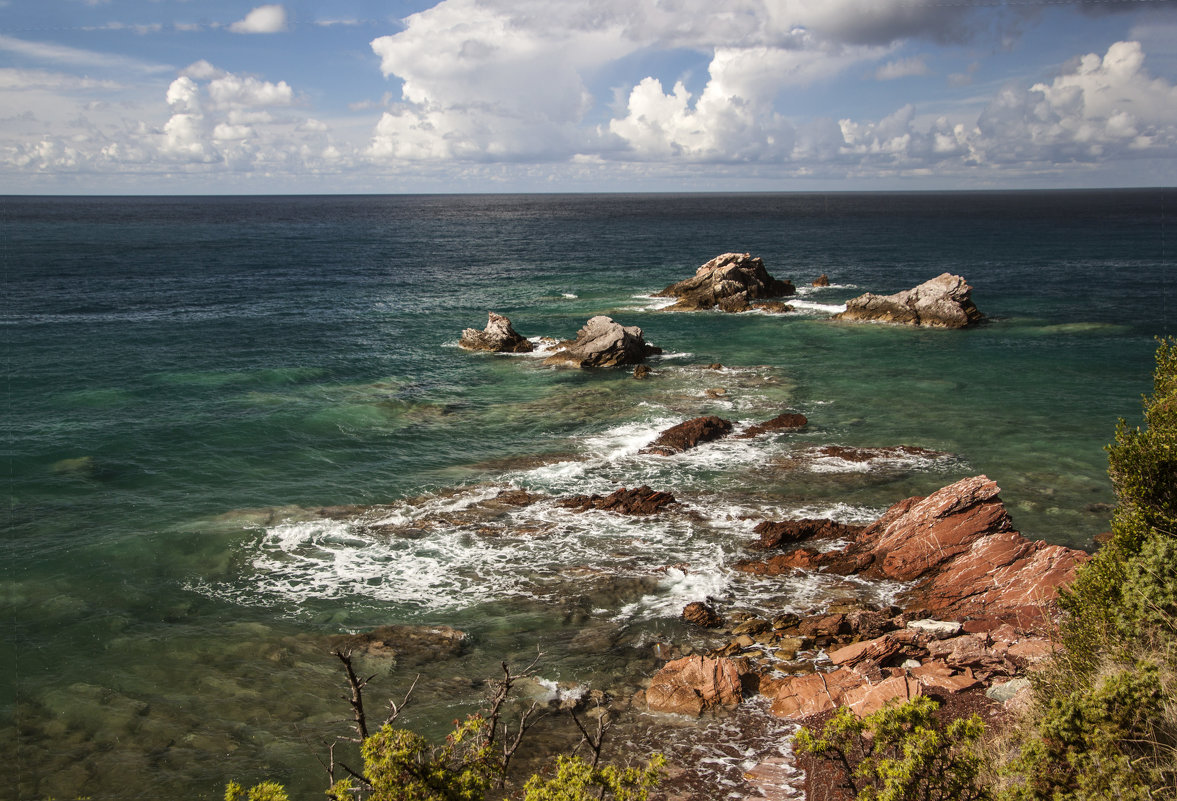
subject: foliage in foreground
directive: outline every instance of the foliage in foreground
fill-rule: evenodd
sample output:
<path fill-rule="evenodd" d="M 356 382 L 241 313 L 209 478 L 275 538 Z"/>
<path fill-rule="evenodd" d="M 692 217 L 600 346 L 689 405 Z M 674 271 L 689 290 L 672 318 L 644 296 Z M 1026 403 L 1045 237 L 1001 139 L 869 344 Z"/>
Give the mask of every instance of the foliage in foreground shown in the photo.
<path fill-rule="evenodd" d="M 617 801 L 646 801 L 649 793 L 659 782 L 661 770 L 665 763 L 664 757 L 656 754 L 644 768 L 620 768 L 612 764 L 600 768 L 577 756 L 558 755 L 555 776 L 547 779 L 538 774 L 532 776 L 525 785 L 524 801 L 596 801 L 603 798 L 611 798 Z"/>
<path fill-rule="evenodd" d="M 804 727 L 796 733 L 794 745 L 797 752 L 830 759 L 840 768 L 842 786 L 860 801 L 987 801 L 993 796 L 977 782 L 982 763 L 976 747 L 984 731 L 984 725 L 978 716 L 955 720 L 944 727 L 934 716 L 939 704 L 926 696 L 920 696 L 900 705 L 892 705 L 861 719 L 842 706 L 818 733 Z"/>
<path fill-rule="evenodd" d="M 379 729 L 370 734 L 362 694 L 368 680 L 359 678 L 354 671 L 350 653 L 334 652 L 344 665 L 350 688 L 356 737 L 340 739 L 359 743 L 363 768 L 356 770 L 336 761 L 334 745 L 329 749 L 330 761 L 325 764 L 330 783 L 326 796 L 333 801 L 477 801 L 504 796 L 511 761 L 530 728 L 544 713 L 537 714 L 538 702 L 522 712 L 508 726 L 503 709 L 518 678 L 528 675 L 536 663 L 516 674 L 503 662 L 504 677 L 493 682 L 485 710 L 458 722 L 442 744 L 435 744 L 416 732 L 391 725 L 411 698 L 412 687 L 400 704 L 389 702 L 391 712 Z M 591 761 L 575 755 L 558 755 L 552 776 L 533 774 L 524 785 L 524 801 L 647 801 L 649 792 L 658 784 L 665 760 L 656 753 L 643 768 L 600 765 L 601 748 L 608 725 L 607 713 L 600 709 L 595 732 L 588 729 L 574 711 L 569 712 L 591 754 Z M 290 801 L 284 787 L 273 782 L 264 782 L 247 790 L 235 782 L 228 784 L 224 801 Z M 338 772 L 345 772 L 349 775 L 336 779 Z"/>

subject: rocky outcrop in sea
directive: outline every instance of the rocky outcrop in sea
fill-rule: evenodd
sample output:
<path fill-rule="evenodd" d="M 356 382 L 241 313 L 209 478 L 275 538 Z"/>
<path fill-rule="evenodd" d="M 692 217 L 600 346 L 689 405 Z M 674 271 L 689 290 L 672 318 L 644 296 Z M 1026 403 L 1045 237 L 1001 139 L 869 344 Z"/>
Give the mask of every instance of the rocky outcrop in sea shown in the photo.
<path fill-rule="evenodd" d="M 488 324 L 483 331 L 472 328 L 465 329 L 459 342 L 459 346 L 469 350 L 514 353 L 527 353 L 533 350 L 532 343 L 514 330 L 509 319 L 494 312 L 488 312 Z"/>
<path fill-rule="evenodd" d="M 662 353 L 661 349 L 645 342 L 641 328 L 634 326 L 623 326 L 607 316 L 600 315 L 590 318 L 578 332 L 575 339 L 559 343 L 558 349 L 543 362 L 548 365 L 583 367 L 604 367 L 637 364 L 649 356 Z"/>
<path fill-rule="evenodd" d="M 674 297 L 678 299 L 669 309 L 686 311 L 718 308 L 727 312 L 747 311 L 755 306 L 754 300 L 784 297 L 795 294 L 795 287 L 791 282 L 774 278 L 767 271 L 761 258 L 745 253 L 725 253 L 709 261 L 697 269 L 695 276 L 670 285 L 655 295 L 661 297 Z M 771 311 L 788 311 L 777 304 Z"/>
<path fill-rule="evenodd" d="M 835 319 L 854 321 L 872 321 L 941 328 L 963 328 L 981 322 L 984 318 L 971 299 L 971 288 L 961 276 L 944 273 L 911 289 L 890 295 L 865 294 L 847 301 L 845 311 L 835 315 Z"/>

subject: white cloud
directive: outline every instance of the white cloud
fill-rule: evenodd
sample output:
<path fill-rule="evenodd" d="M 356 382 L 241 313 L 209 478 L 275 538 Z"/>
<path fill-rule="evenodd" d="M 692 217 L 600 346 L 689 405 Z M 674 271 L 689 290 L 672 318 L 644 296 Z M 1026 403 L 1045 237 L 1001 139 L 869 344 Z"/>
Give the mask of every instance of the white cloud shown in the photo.
<path fill-rule="evenodd" d="M 381 100 L 355 101 L 338 117 L 305 111 L 314 95 L 298 92 L 286 81 L 226 71 L 201 58 L 151 88 L 148 101 L 125 90 L 128 82 L 67 75 L 62 71 L 0 68 L 0 106 L 9 120 L 0 132 L 0 170 L 180 171 L 189 174 L 352 172 L 356 175 L 483 176 L 594 175 L 674 175 L 702 182 L 716 176 L 761 176 L 998 175 L 1177 154 L 1177 89 L 1167 80 L 1148 75 L 1140 42 L 1121 42 L 1063 65 L 1050 80 L 1009 85 L 998 92 L 932 108 L 899 100 L 891 113 L 867 114 L 825 103 L 820 117 L 809 110 L 825 86 L 929 74 L 932 55 L 902 58 L 915 41 L 962 41 L 978 34 L 977 7 L 934 5 L 902 0 L 583 0 L 445 0 L 404 20 L 402 31 L 370 42 L 391 90 Z M 0 50 L 74 67 L 113 68 L 120 57 L 0 36 Z M 277 31 L 288 24 L 282 5 L 256 7 L 234 29 Z M 148 65 L 125 58 L 121 68 L 149 72 Z M 946 81 L 967 84 L 976 64 Z"/>
<path fill-rule="evenodd" d="M 293 89 L 284 81 L 274 83 L 260 80 L 251 76 L 242 76 L 229 73 L 215 78 L 208 83 L 207 90 L 209 97 L 215 106 L 224 108 L 241 107 L 261 107 L 288 106 L 294 101 Z"/>
<path fill-rule="evenodd" d="M 270 4 L 257 7 L 252 10 L 242 19 L 229 25 L 230 32 L 245 34 L 269 34 L 283 32 L 287 29 L 287 18 L 285 8 L 280 4 Z"/>
<path fill-rule="evenodd" d="M 1177 87 L 1164 80 L 1150 76 L 1144 68 L 1144 52 L 1139 42 L 1115 42 L 1102 57 L 1094 52 L 1083 56 L 1071 70 L 1056 77 L 1050 84 L 1038 83 L 1025 90 L 1008 86 L 991 102 L 977 122 L 985 156 L 995 163 L 1012 163 L 1036 160 L 1054 162 L 1089 161 L 1149 152 L 1171 153 L 1177 141 Z"/>
<path fill-rule="evenodd" d="M 9 68 L 0 68 L 0 89 L 19 90 L 97 90 L 110 91 L 125 88 L 119 82 L 44 70 Z"/>
<path fill-rule="evenodd" d="M 928 75 L 930 71 L 923 57 L 915 57 L 888 62 L 881 66 L 875 71 L 874 76 L 878 81 L 893 80 L 908 77 Z"/>
<path fill-rule="evenodd" d="M 122 70 L 145 73 L 158 73 L 174 70 L 171 66 L 147 62 L 122 55 L 80 49 L 48 42 L 31 41 L 0 34 L 0 51 L 7 51 L 21 56 L 65 66 L 89 67 Z"/>
<path fill-rule="evenodd" d="M 806 30 L 807 20 L 835 32 L 845 29 L 859 39 L 852 21 L 881 0 L 792 0 L 783 4 L 752 0 L 736 0 L 719 10 L 702 0 L 681 0 L 672 7 L 654 0 L 571 0 L 555 5 L 535 0 L 445 0 L 437 6 L 407 18 L 403 32 L 372 41 L 384 74 L 401 78 L 403 103 L 383 114 L 372 139 L 371 154 L 389 159 L 434 159 L 567 158 L 590 149 L 624 149 L 642 159 L 672 153 L 698 158 L 741 161 L 765 158 L 786 148 L 791 130 L 770 107 L 784 86 L 805 86 L 833 77 L 854 64 L 890 53 L 891 45 L 846 43 Z M 603 139 L 579 124 L 598 102 L 588 92 L 586 77 L 626 56 L 670 47 L 695 47 L 711 55 L 711 79 L 692 107 L 681 89 L 663 95 L 661 84 L 648 77 L 634 84 L 626 117 L 609 123 Z M 961 10 L 919 12 L 908 9 L 893 30 L 918 33 L 962 16 Z M 908 0 L 882 0 L 882 6 L 909 9 Z"/>
<path fill-rule="evenodd" d="M 223 70 L 218 69 L 206 60 L 202 59 L 191 64 L 182 71 L 181 74 L 196 80 L 209 80 L 220 77 L 226 74 Z"/>

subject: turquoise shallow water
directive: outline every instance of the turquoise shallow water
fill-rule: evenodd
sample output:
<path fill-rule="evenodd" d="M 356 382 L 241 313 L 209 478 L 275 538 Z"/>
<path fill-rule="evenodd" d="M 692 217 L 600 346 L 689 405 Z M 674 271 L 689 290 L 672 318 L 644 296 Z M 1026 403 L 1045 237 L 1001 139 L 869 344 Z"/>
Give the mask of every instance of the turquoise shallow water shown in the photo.
<path fill-rule="evenodd" d="M 314 796 L 320 784 L 309 741 L 338 728 L 338 675 L 323 651 L 326 636 L 385 623 L 448 623 L 472 634 L 462 656 L 433 668 L 440 680 L 418 709 L 419 725 L 438 727 L 478 696 L 469 679 L 545 649 L 545 678 L 625 689 L 654 666 L 653 641 L 692 637 L 674 621 L 683 603 L 709 594 L 728 609 L 812 608 L 842 590 L 815 580 L 760 585 L 728 572 L 757 518 L 822 514 L 863 521 L 897 500 L 981 471 L 998 481 L 1018 527 L 1029 536 L 1084 547 L 1108 522 L 1104 447 L 1119 416 L 1135 419 L 1150 379 L 1154 336 L 1170 332 L 1173 277 L 1165 243 L 1167 190 L 1086 193 L 843 195 L 4 199 L 7 520 L 3 605 L 6 628 L 0 738 L 18 770 L 0 786 L 2 797 L 217 798 L 227 778 L 275 775 Z M 469 354 L 454 347 L 462 328 L 483 325 L 488 309 L 507 314 L 524 335 L 568 337 L 594 313 L 640 327 L 665 353 L 646 382 L 621 371 L 570 372 L 544 368 L 536 358 Z M 761 255 L 772 273 L 804 287 L 790 315 L 667 314 L 649 295 L 729 249 Z M 928 331 L 830 322 L 829 314 L 854 294 L 904 289 L 947 270 L 965 275 L 989 324 L 969 331 Z M 551 496 L 644 483 L 673 492 L 698 515 L 648 522 L 570 513 L 546 502 L 520 510 L 489 509 L 486 499 L 513 487 Z M 748 424 L 788 410 L 810 417 L 805 432 L 715 445 L 671 460 L 636 454 L 662 427 L 708 412 Z M 813 457 L 816 445 L 921 446 L 944 455 L 852 465 Z M 411 665 L 385 666 L 389 687 L 411 675 Z M 822 272 L 834 286 L 807 287 Z"/>

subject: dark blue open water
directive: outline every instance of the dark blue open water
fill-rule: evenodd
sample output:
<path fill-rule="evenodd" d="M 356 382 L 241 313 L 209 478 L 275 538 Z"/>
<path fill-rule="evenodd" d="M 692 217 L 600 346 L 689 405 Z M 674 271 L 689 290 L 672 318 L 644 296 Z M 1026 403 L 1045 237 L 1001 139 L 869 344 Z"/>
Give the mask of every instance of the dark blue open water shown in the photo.
<path fill-rule="evenodd" d="M 1111 496 L 1102 449 L 1120 416 L 1135 421 L 1150 380 L 1155 336 L 1172 332 L 1173 265 L 1165 242 L 1172 190 L 1051 193 L 0 199 L 3 220 L 6 492 L 0 738 L 13 771 L 0 785 L 2 798 L 217 798 L 228 778 L 278 777 L 314 798 L 321 784 L 312 746 L 344 716 L 324 637 L 384 623 L 449 623 L 472 635 L 463 657 L 432 668 L 445 682 L 423 695 L 418 724 L 436 727 L 478 696 L 467 679 L 545 649 L 544 678 L 629 691 L 652 665 L 656 639 L 690 640 L 674 619 L 684 603 L 711 594 L 726 609 L 816 608 L 844 590 L 814 579 L 768 584 L 734 576 L 726 567 L 763 517 L 827 515 L 865 521 L 893 502 L 977 472 L 994 478 L 1025 535 L 1081 546 L 1106 527 Z M 569 338 L 593 314 L 609 314 L 666 350 L 645 382 L 622 370 L 587 372 L 547 369 L 535 358 L 470 354 L 454 347 L 463 327 L 482 327 L 489 309 L 508 315 L 521 333 Z M 762 256 L 771 273 L 803 287 L 792 314 L 668 314 L 648 295 L 732 249 Z M 835 323 L 828 318 L 849 296 L 905 289 L 948 270 L 966 276 L 990 324 L 964 332 Z M 555 495 L 642 484 L 671 491 L 699 515 L 652 521 L 572 514 L 549 503 L 491 514 L 482 502 L 507 487 Z M 660 428 L 709 412 L 746 424 L 789 410 L 809 416 L 805 432 L 716 444 L 670 460 L 636 454 Z M 814 445 L 925 447 L 947 455 L 850 464 L 812 456 Z M 389 688 L 412 673 L 389 666 Z M 825 272 L 833 287 L 807 286 Z"/>

